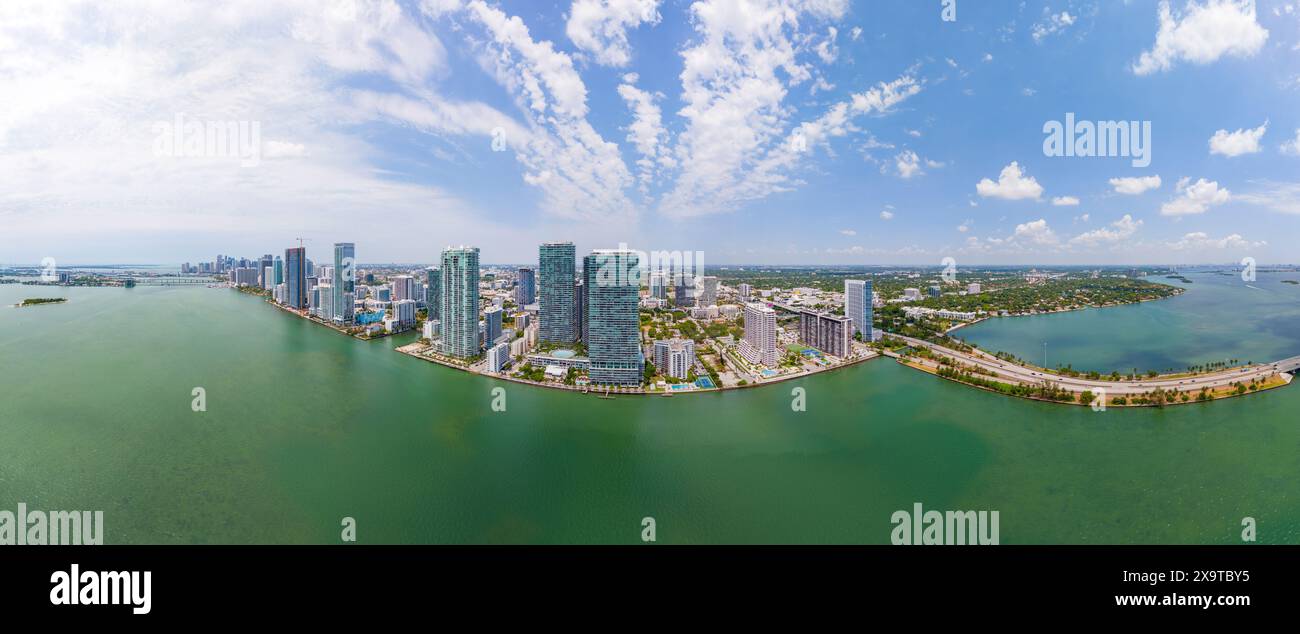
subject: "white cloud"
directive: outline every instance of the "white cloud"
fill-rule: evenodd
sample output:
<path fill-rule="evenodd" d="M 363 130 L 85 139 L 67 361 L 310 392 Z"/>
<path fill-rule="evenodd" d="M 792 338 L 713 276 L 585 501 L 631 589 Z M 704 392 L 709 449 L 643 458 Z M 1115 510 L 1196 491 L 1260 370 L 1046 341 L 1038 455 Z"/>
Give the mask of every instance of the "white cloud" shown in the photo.
<path fill-rule="evenodd" d="M 1144 223 L 1140 220 L 1134 220 L 1131 215 L 1125 214 L 1122 218 L 1108 226 L 1084 233 L 1076 236 L 1070 240 L 1070 244 L 1088 247 L 1093 247 L 1108 244 L 1115 244 L 1132 237 Z"/>
<path fill-rule="evenodd" d="M 1033 177 L 1024 176 L 1018 162 L 1013 162 L 1003 168 L 996 183 L 987 178 L 983 179 L 976 184 L 977 193 L 982 197 L 991 197 L 1009 200 L 1036 199 L 1041 196 L 1043 189 Z"/>
<path fill-rule="evenodd" d="M 1114 188 L 1115 193 L 1129 195 L 1139 195 L 1149 190 L 1160 188 L 1162 182 L 1159 175 L 1145 177 L 1133 177 L 1111 178 L 1108 183 Z"/>
<path fill-rule="evenodd" d="M 633 219 L 636 211 L 624 192 L 634 181 L 615 144 L 604 139 L 588 122 L 587 89 L 568 55 L 555 49 L 551 42 L 534 40 L 525 24 L 516 16 L 510 16 L 481 0 L 471 0 L 466 6 L 469 17 L 487 31 L 491 39 L 479 44 L 485 52 L 479 62 L 493 72 L 498 82 L 515 96 L 536 132 L 515 155 L 526 168 L 525 181 L 543 191 L 543 207 L 556 216 L 582 220 Z"/>
<path fill-rule="evenodd" d="M 839 231 L 839 233 L 846 236 L 856 236 L 857 234 L 856 230 L 848 229 L 843 229 Z"/>
<path fill-rule="evenodd" d="M 1295 132 L 1295 137 L 1279 146 L 1279 150 L 1284 154 L 1294 156 L 1300 156 L 1300 128 L 1297 128 Z"/>
<path fill-rule="evenodd" d="M 921 159 L 914 151 L 906 150 L 895 156 L 895 165 L 898 175 L 904 179 L 909 179 L 915 176 L 924 174 L 920 165 Z"/>
<path fill-rule="evenodd" d="M 658 12 L 659 0 L 573 0 L 566 26 L 566 34 L 577 48 L 592 55 L 599 64 L 617 67 L 626 66 L 631 60 L 630 46 L 627 37 L 628 30 L 636 28 L 641 24 L 658 24 L 661 18 Z"/>
<path fill-rule="evenodd" d="M 894 212 L 887 210 L 882 210 L 879 215 L 882 220 L 892 220 L 895 216 Z"/>
<path fill-rule="evenodd" d="M 986 53 L 982 59 L 983 62 L 989 62 L 993 61 L 994 57 L 990 54 Z"/>
<path fill-rule="evenodd" d="M 1254 129 L 1239 129 L 1235 132 L 1229 132 L 1225 129 L 1218 130 L 1209 141 L 1210 153 L 1223 155 L 1229 157 L 1234 157 L 1246 154 L 1256 153 L 1260 151 L 1260 140 L 1265 133 L 1268 124 L 1266 123 Z"/>
<path fill-rule="evenodd" d="M 839 50 L 836 44 L 838 30 L 833 26 L 827 28 L 827 36 L 817 45 L 815 49 L 819 57 L 824 63 L 829 64 L 834 63 L 838 56 Z"/>
<path fill-rule="evenodd" d="M 1167 216 L 1195 215 L 1204 213 L 1212 206 L 1227 202 L 1231 196 L 1229 190 L 1219 188 L 1218 183 L 1201 178 L 1190 184 L 1190 178 L 1184 177 L 1177 183 L 1177 191 L 1180 195 L 1162 205 L 1161 214 Z"/>
<path fill-rule="evenodd" d="M 1077 21 L 1077 16 L 1070 15 L 1068 11 L 1063 11 L 1058 14 L 1049 14 L 1044 20 L 1034 24 L 1031 30 L 1031 34 L 1035 42 L 1039 43 L 1048 36 L 1062 32 Z"/>
<path fill-rule="evenodd" d="M 860 37 L 863 31 L 861 27 L 856 27 L 856 26 L 851 29 L 851 39 L 856 42 Z"/>
<path fill-rule="evenodd" d="M 795 110 L 784 102 L 790 87 L 813 79 L 806 55 L 801 57 L 803 41 L 817 32 L 808 25 L 842 18 L 848 8 L 848 0 L 822 0 L 797 2 L 769 0 L 739 6 L 725 0 L 701 0 L 689 6 L 697 40 L 682 50 L 682 107 L 678 112 L 686 124 L 677 136 L 673 154 L 678 163 L 677 178 L 658 203 L 659 213 L 678 218 L 730 211 L 742 203 L 793 189 L 802 183 L 790 173 L 821 148 L 829 148 L 829 140 L 860 131 L 854 123 L 855 118 L 884 113 L 921 90 L 922 82 L 909 73 L 832 104 L 819 117 L 799 123 L 791 122 Z"/>
<path fill-rule="evenodd" d="M 1244 194 L 1234 196 L 1234 200 L 1238 200 L 1249 204 L 1262 206 L 1281 213 L 1300 215 L 1300 183 L 1294 183 L 1265 181 L 1256 189 Z"/>
<path fill-rule="evenodd" d="M 1256 22 L 1255 0 L 1208 0 L 1203 4 L 1191 0 L 1181 14 L 1175 16 L 1167 0 L 1162 0 L 1159 9 L 1160 25 L 1153 48 L 1142 53 L 1130 69 L 1139 76 L 1171 69 L 1176 62 L 1185 61 L 1201 65 L 1213 62 L 1225 55 L 1242 58 L 1253 56 L 1261 49 L 1270 34 Z"/>
<path fill-rule="evenodd" d="M 1046 246 L 1058 244 L 1059 240 L 1044 218 L 1029 222 L 1017 225 L 1013 235 L 1008 239 L 1016 243 L 1032 246 Z"/>
<path fill-rule="evenodd" d="M 1205 232 L 1192 232 L 1184 235 L 1180 240 L 1168 242 L 1167 246 L 1172 249 L 1181 251 L 1190 250 L 1216 250 L 1254 248 L 1266 246 L 1267 242 L 1260 241 L 1252 242 L 1235 233 L 1218 239 L 1212 238 Z"/>
<path fill-rule="evenodd" d="M 477 241 L 501 229 L 504 241 L 519 233 L 480 217 L 481 212 L 443 189 L 403 173 L 375 169 L 376 163 L 390 157 L 385 147 L 353 132 L 357 126 L 390 123 L 392 116 L 374 104 L 414 105 L 427 114 L 433 145 L 444 147 L 447 135 L 490 133 L 492 121 L 507 126 L 512 119 L 485 104 L 450 100 L 425 87 L 450 71 L 443 43 L 398 3 L 382 1 L 324 9 L 309 0 L 242 4 L 239 9 L 202 3 L 183 6 L 161 0 L 106 5 L 90 2 L 0 3 L 0 148 L 0 252 L 20 257 L 46 244 L 81 250 L 70 257 L 97 257 L 153 247 L 152 257 L 171 258 L 204 235 L 240 247 L 254 235 L 314 237 L 317 245 L 351 234 L 359 218 L 386 217 L 396 229 L 430 223 Z M 179 113 L 189 122 L 237 121 L 259 125 L 261 162 L 248 168 L 232 157 L 159 155 L 154 152 L 155 123 L 171 123 Z M 402 241 L 403 231 L 376 225 L 372 239 L 392 239 L 392 255 L 428 254 L 423 245 Z M 385 92 L 348 90 L 350 80 L 371 78 Z"/>
<path fill-rule="evenodd" d="M 1077 206 L 1080 204 L 1080 200 L 1076 197 L 1072 196 L 1062 196 L 1060 197 L 1054 197 L 1050 203 L 1054 206 Z"/>
<path fill-rule="evenodd" d="M 631 142 L 641 156 L 637 163 L 642 193 L 648 193 L 650 185 L 661 168 L 670 168 L 676 163 L 667 150 L 668 134 L 663 124 L 661 112 L 654 95 L 638 88 L 634 84 L 637 78 L 634 73 L 624 77 L 625 82 L 618 87 L 618 92 L 633 112 L 633 121 L 628 128 L 627 140 Z"/>

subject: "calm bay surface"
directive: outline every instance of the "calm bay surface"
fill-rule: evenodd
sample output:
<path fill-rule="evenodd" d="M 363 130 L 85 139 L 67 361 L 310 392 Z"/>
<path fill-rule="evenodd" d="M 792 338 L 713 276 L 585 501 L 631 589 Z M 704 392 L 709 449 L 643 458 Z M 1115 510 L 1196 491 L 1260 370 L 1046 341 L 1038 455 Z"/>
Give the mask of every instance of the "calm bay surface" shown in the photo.
<path fill-rule="evenodd" d="M 659 543 L 889 543 L 891 513 L 920 501 L 929 510 L 999 510 L 1002 543 L 1239 543 L 1242 517 L 1256 518 L 1261 542 L 1300 543 L 1300 385 L 1211 404 L 1099 412 L 1002 397 L 938 379 L 881 359 L 797 382 L 717 394 L 601 399 L 473 376 L 395 353 L 408 337 L 365 342 L 335 333 L 226 288 L 37 288 L 0 284 L 0 509 L 104 510 L 106 543 L 338 543 L 342 517 L 356 517 L 359 541 L 367 543 L 637 543 L 643 516 L 656 518 Z M 1184 296 L 1147 305 L 983 323 L 963 335 L 1031 359 L 1046 335 L 1050 354 L 1068 355 L 1075 367 L 1174 367 L 1228 357 L 1257 360 L 1300 354 L 1297 289 L 1261 277 L 1259 292 L 1222 289 L 1197 277 Z M 68 304 L 9 308 L 24 297 L 68 296 Z M 791 412 L 791 388 L 807 389 L 807 412 Z M 491 411 L 491 389 L 506 387 L 507 412 Z M 193 388 L 206 389 L 207 412 L 191 412 Z"/>

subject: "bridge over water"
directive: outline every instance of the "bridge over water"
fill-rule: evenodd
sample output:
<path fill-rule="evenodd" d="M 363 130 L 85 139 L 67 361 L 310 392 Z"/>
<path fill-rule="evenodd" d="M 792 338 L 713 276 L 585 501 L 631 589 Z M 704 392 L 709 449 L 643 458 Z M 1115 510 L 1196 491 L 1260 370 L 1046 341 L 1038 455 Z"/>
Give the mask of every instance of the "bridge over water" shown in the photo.
<path fill-rule="evenodd" d="M 138 286 L 161 286 L 184 285 L 202 285 L 218 283 L 218 281 L 210 277 L 164 276 L 146 276 L 116 275 L 111 278 L 122 282 L 131 281 Z"/>
<path fill-rule="evenodd" d="M 1278 361 L 1272 364 L 1276 371 L 1294 373 L 1298 370 L 1300 370 L 1300 356 L 1296 356 Z"/>

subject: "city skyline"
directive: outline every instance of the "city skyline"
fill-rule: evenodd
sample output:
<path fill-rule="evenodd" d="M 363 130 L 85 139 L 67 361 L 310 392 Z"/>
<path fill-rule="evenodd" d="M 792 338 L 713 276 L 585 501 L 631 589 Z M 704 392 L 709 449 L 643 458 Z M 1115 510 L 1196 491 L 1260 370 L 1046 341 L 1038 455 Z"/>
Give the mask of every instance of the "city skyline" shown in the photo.
<path fill-rule="evenodd" d="M 1288 1 L 960 3 L 952 22 L 942 19 L 940 2 L 879 3 L 754 0 L 736 5 L 754 19 L 739 20 L 720 1 L 561 3 L 559 12 L 527 2 L 438 1 L 365 4 L 283 3 L 216 19 L 202 6 L 182 13 L 144 5 L 105 12 L 92 5 L 7 3 L 0 13 L 10 105 L 0 117 L 0 214 L 9 230 L 0 236 L 0 260 L 10 263 L 184 262 L 203 252 L 264 252 L 268 234 L 287 246 L 301 236 L 312 254 L 343 236 L 367 244 L 389 261 L 436 262 L 430 242 L 482 244 L 484 262 L 525 263 L 541 239 L 568 239 L 583 253 L 624 243 L 646 250 L 703 250 L 710 264 L 836 264 L 937 265 L 944 256 L 970 265 L 1093 264 L 1290 263 L 1299 226 L 1300 12 Z M 1150 166 L 1126 157 L 1051 156 L 1044 148 L 1052 122 L 1133 122 Z M 191 155 L 185 135 L 229 122 L 256 145 L 247 156 Z"/>

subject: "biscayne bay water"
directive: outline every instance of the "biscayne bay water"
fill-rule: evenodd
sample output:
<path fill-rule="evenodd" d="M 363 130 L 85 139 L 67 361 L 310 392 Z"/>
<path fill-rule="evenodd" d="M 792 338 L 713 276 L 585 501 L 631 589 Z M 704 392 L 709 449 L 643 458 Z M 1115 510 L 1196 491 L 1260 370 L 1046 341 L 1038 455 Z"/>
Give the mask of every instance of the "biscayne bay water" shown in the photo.
<path fill-rule="evenodd" d="M 341 517 L 356 517 L 358 540 L 367 543 L 638 543 L 643 516 L 655 517 L 659 543 L 889 543 L 891 513 L 920 501 L 929 510 L 999 510 L 1001 543 L 1239 543 L 1242 517 L 1256 518 L 1261 542 L 1300 543 L 1300 385 L 1210 404 L 1102 412 L 1008 398 L 944 381 L 881 359 L 796 382 L 716 394 L 604 399 L 491 380 L 414 359 L 391 350 L 411 337 L 364 342 L 338 334 L 231 290 L 204 288 L 40 288 L 0 285 L 0 474 L 0 508 L 103 510 L 106 543 L 339 543 Z M 1047 334 L 1051 354 L 1071 355 L 1075 367 L 1181 366 L 1224 357 L 1259 359 L 1297 353 L 1295 309 L 1274 295 L 1297 290 L 1261 276 L 1259 293 L 1219 289 L 1198 279 L 1181 298 L 1144 305 L 984 324 L 966 334 L 1031 358 Z M 66 304 L 16 309 L 6 305 L 53 293 L 70 298 Z M 791 388 L 807 389 L 807 412 L 791 412 Z M 491 411 L 491 389 L 506 387 L 507 412 Z M 191 412 L 192 388 L 206 389 L 207 412 Z"/>

